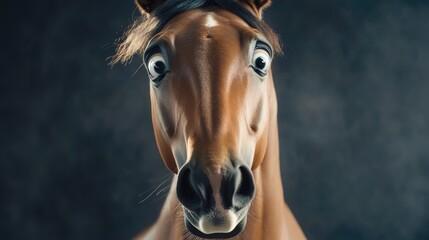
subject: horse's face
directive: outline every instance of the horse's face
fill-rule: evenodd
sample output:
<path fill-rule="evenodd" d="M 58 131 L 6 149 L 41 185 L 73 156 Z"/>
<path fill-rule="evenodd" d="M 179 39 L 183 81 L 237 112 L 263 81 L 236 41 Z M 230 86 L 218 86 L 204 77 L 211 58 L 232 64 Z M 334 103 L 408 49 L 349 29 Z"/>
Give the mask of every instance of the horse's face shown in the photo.
<path fill-rule="evenodd" d="M 231 237 L 241 232 L 246 223 L 248 209 L 255 194 L 255 187 L 252 170 L 259 166 L 264 156 L 267 142 L 268 104 L 274 104 L 269 102 L 268 91 L 272 81 L 270 67 L 273 51 L 269 43 L 260 32 L 251 28 L 240 18 L 224 10 L 213 8 L 209 10 L 192 10 L 176 16 L 164 27 L 163 31 L 152 39 L 145 50 L 144 59 L 152 82 L 150 91 L 151 95 L 152 117 L 157 144 L 164 161 L 170 170 L 178 173 L 177 196 L 183 207 L 186 226 L 193 234 L 202 237 Z"/>

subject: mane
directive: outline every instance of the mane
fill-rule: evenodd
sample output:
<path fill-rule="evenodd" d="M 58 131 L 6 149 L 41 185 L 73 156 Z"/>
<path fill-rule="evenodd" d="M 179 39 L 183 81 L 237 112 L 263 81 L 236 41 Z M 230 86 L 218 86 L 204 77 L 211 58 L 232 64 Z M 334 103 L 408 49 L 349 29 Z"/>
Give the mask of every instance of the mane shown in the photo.
<path fill-rule="evenodd" d="M 236 15 L 246 22 L 251 27 L 257 29 L 264 34 L 264 35 L 273 47 L 274 53 L 281 53 L 281 46 L 277 35 L 264 21 L 259 19 L 239 3 L 234 0 L 167 0 L 150 14 L 145 14 L 137 19 L 128 29 L 122 38 L 118 42 L 116 53 L 112 58 L 111 64 L 113 65 L 119 62 L 128 63 L 135 54 L 142 55 L 150 39 L 161 31 L 172 18 L 187 11 L 195 9 L 215 6 L 226 10 Z"/>

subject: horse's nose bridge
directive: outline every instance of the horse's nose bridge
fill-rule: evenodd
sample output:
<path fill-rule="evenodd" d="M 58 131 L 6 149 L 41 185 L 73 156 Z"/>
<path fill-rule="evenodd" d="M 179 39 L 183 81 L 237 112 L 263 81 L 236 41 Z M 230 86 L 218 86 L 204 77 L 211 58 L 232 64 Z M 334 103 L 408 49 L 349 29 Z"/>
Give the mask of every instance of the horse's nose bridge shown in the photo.
<path fill-rule="evenodd" d="M 236 125 L 237 118 L 236 117 L 235 107 L 231 103 L 232 97 L 228 95 L 229 90 L 224 86 L 222 86 L 226 84 L 222 80 L 212 77 L 203 85 L 210 85 L 208 86 L 204 86 L 200 93 L 200 112 L 199 116 L 200 126 L 204 129 L 200 129 L 210 138 L 215 137 L 219 137 L 223 135 Z"/>
<path fill-rule="evenodd" d="M 242 82 L 235 79 L 240 75 L 235 69 L 239 62 L 238 58 L 233 54 L 218 54 L 225 51 L 226 42 L 209 40 L 203 40 L 199 47 L 199 51 L 194 51 L 199 55 L 194 57 L 191 71 L 192 73 L 192 81 L 196 91 L 196 109 L 198 109 L 200 125 L 209 135 L 215 135 L 231 129 L 235 125 L 238 106 L 240 102 L 239 97 L 241 93 L 237 93 L 242 89 L 237 89 L 233 82 Z"/>

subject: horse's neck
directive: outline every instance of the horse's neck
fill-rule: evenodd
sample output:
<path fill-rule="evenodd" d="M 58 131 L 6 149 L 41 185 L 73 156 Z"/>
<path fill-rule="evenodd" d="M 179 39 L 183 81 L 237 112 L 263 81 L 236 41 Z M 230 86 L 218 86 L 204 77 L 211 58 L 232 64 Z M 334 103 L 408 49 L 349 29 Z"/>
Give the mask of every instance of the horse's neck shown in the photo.
<path fill-rule="evenodd" d="M 253 171 L 256 185 L 256 195 L 248 215 L 248 225 L 243 233 L 243 239 L 263 239 L 304 240 L 306 238 L 291 211 L 284 201 L 283 185 L 282 185 L 279 148 L 278 126 L 277 119 L 277 103 L 274 88 L 272 88 L 270 118 L 267 146 L 266 152 L 263 160 L 260 166 Z"/>
<path fill-rule="evenodd" d="M 268 135 L 267 148 L 264 158 L 260 166 L 253 170 L 256 188 L 256 194 L 248 215 L 248 221 L 246 229 L 243 233 L 244 239 L 284 239 L 286 224 L 285 217 L 285 206 L 283 194 L 283 189 L 281 177 L 279 155 L 279 146 L 277 120 L 275 114 L 273 114 L 274 116 L 269 125 L 270 127 Z"/>

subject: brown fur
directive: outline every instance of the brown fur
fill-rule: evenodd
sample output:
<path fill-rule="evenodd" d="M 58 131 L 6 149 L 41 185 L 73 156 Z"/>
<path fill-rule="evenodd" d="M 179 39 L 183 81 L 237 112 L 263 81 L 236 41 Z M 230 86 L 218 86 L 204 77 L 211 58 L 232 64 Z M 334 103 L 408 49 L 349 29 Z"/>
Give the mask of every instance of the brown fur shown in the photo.
<path fill-rule="evenodd" d="M 166 166 L 175 174 L 179 171 L 174 150 L 178 149 L 186 152 L 186 162 L 197 161 L 208 171 L 221 167 L 227 163 L 231 157 L 239 159 L 246 153 L 252 152 L 251 166 L 256 188 L 256 195 L 247 214 L 247 226 L 235 239 L 288 239 L 297 240 L 306 239 L 292 213 L 284 202 L 280 170 L 277 119 L 277 100 L 271 70 L 265 79 L 259 79 L 248 65 L 248 52 L 251 40 L 258 36 L 264 36 L 272 45 L 276 38 L 258 29 L 251 28 L 239 17 L 223 9 L 212 7 L 207 9 L 194 9 L 178 15 L 169 21 L 160 33 L 152 36 L 146 31 L 154 26 L 156 20 L 149 18 L 149 22 L 140 22 L 131 29 L 119 49 L 117 61 L 127 61 L 134 53 L 142 53 L 148 41 L 154 38 L 168 45 L 171 60 L 169 73 L 158 88 L 152 86 L 150 90 L 152 107 L 152 118 L 157 145 Z M 186 230 L 184 223 L 184 217 L 181 205 L 176 196 L 177 175 L 174 176 L 170 191 L 160 215 L 156 223 L 137 236 L 136 239 L 158 239 L 163 240 L 198 239 Z M 211 28 L 204 25 L 208 14 L 214 17 L 219 26 Z"/>

